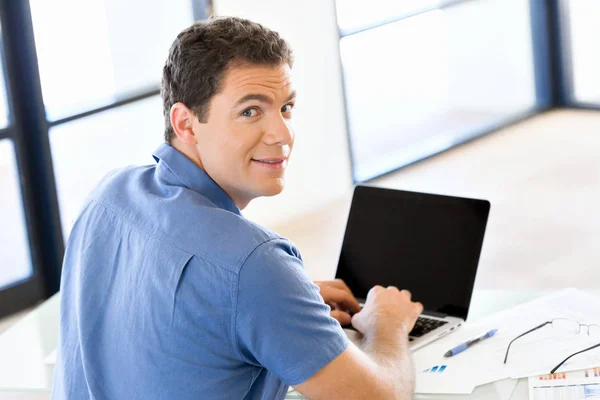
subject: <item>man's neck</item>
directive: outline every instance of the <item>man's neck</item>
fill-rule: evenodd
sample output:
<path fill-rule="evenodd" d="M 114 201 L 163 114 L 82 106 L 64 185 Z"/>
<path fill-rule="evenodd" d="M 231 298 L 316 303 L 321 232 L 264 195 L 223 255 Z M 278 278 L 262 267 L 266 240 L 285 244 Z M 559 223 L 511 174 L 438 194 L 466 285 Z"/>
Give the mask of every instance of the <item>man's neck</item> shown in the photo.
<path fill-rule="evenodd" d="M 241 211 L 247 207 L 251 200 L 241 200 L 242 195 L 238 197 L 233 195 L 236 191 L 232 188 L 228 188 L 222 185 L 209 174 L 204 167 L 199 155 L 196 151 L 175 138 L 171 141 L 170 145 L 177 150 L 195 164 L 199 168 L 203 170 L 232 200 Z"/>

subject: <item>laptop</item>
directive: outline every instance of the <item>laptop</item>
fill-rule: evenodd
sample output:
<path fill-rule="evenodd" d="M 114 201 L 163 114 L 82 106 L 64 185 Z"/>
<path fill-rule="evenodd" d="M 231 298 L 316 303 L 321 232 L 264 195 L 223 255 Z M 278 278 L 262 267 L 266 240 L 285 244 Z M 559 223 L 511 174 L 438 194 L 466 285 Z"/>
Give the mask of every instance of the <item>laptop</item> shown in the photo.
<path fill-rule="evenodd" d="M 363 303 L 370 289 L 375 285 L 394 286 L 401 290 L 406 289 L 412 293 L 412 299 L 423 304 L 424 310 L 409 335 L 410 347 L 415 350 L 455 330 L 462 325 L 467 318 L 490 208 L 489 201 L 484 200 L 405 191 L 359 185 L 355 187 L 336 274 L 336 278 L 343 279 L 359 302 Z M 352 340 L 352 331 L 346 331 Z"/>

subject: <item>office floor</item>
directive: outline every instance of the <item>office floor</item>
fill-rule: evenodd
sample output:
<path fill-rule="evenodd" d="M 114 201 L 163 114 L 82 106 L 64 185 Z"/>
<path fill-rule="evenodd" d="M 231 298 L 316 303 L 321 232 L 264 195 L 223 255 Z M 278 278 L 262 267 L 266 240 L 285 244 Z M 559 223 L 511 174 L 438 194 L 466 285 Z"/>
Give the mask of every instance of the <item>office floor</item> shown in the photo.
<path fill-rule="evenodd" d="M 490 199 L 492 207 L 476 284 L 480 288 L 552 289 L 571 286 L 583 288 L 597 287 L 600 280 L 600 259 L 597 254 L 600 231 L 600 213 L 596 210 L 600 201 L 600 133 L 600 112 L 563 110 L 538 116 L 391 174 L 372 183 L 382 186 Z M 307 270 L 314 279 L 329 279 L 333 277 L 351 198 L 351 190 L 346 196 L 290 224 L 270 227 L 293 240 L 302 252 Z M 0 399 L 32 400 L 47 399 L 50 395 L 42 393 L 0 394 Z M 23 314 L 0 321 L 0 332 L 19 319 Z"/>

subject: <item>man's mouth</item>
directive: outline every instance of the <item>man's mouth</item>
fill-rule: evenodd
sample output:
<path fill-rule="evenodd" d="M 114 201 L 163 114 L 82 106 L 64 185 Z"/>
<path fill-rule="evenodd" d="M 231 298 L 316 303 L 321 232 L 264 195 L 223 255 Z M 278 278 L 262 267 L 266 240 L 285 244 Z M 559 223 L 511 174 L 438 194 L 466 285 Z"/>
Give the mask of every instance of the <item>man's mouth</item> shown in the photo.
<path fill-rule="evenodd" d="M 265 167 L 277 169 L 282 168 L 287 164 L 287 159 L 285 158 L 264 158 L 262 159 L 252 159 L 253 162 L 255 162 L 260 165 Z"/>

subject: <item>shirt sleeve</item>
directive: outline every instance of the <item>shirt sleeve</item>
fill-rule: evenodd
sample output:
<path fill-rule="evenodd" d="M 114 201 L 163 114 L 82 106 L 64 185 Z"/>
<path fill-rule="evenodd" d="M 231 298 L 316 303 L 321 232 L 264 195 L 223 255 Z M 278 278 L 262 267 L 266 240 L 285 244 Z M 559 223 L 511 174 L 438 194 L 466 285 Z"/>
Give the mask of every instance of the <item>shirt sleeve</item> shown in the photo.
<path fill-rule="evenodd" d="M 246 260 L 239 274 L 239 284 L 237 292 L 237 305 L 234 314 L 234 333 L 240 355 L 248 363 L 264 367 L 288 385 L 295 385 L 306 381 L 344 351 L 348 345 L 348 339 L 338 322 L 330 316 L 330 307 L 324 303 L 319 294 L 319 289 L 306 274 L 299 254 L 290 242 L 284 239 L 273 239 L 258 246 Z"/>

